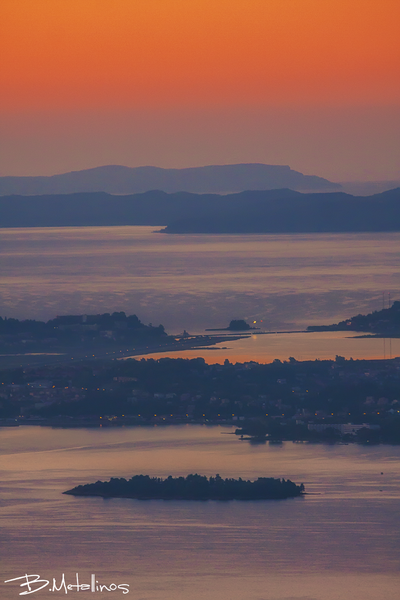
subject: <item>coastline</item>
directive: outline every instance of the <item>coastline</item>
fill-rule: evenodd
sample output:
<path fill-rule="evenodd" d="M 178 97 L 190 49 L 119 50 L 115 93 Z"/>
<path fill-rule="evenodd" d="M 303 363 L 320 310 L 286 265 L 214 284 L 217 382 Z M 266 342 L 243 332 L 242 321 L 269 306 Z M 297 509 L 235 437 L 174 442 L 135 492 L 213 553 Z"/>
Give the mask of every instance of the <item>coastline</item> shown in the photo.
<path fill-rule="evenodd" d="M 49 352 L 18 352 L 21 348 L 16 348 L 16 353 L 0 353 L 0 369 L 6 369 L 18 367 L 35 367 L 73 362 L 104 360 L 114 360 L 127 359 L 150 354 L 201 349 L 205 349 L 223 342 L 230 342 L 245 338 L 250 335 L 195 335 L 187 337 L 175 336 L 170 336 L 166 343 L 138 346 L 122 349 L 120 344 L 101 349 L 97 347 L 81 349 L 62 348 L 58 347 Z"/>

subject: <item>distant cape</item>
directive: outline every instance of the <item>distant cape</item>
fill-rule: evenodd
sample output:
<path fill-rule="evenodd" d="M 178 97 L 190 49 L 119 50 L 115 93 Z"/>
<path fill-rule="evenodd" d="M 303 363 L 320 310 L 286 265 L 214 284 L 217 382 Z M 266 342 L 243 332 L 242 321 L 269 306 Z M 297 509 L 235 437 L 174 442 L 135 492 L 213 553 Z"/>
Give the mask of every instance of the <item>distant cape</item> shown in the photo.
<path fill-rule="evenodd" d="M 0 176 L 0 196 L 9 195 L 32 195 L 65 194 L 88 192 L 105 192 L 111 194 L 133 194 L 146 192 L 152 190 L 159 190 L 169 193 L 181 192 L 226 194 L 250 190 L 267 190 L 283 188 L 306 192 L 319 191 L 337 191 L 342 189 L 341 185 L 313 175 L 305 175 L 292 169 L 288 166 L 252 163 L 248 164 L 218 165 L 178 169 L 167 169 L 151 166 L 130 168 L 125 166 L 111 165 L 50 176 Z"/>
<path fill-rule="evenodd" d="M 0 196 L 0 227 L 126 226 L 131 225 L 165 226 L 164 233 L 287 233 L 400 231 L 400 188 L 368 197 L 358 197 L 339 192 L 306 194 L 286 189 L 259 191 L 247 191 L 229 195 L 181 193 L 170 194 L 160 191 L 153 191 L 132 195 L 110 195 L 105 192 L 32 196 Z"/>
<path fill-rule="evenodd" d="M 258 233 L 314 233 L 389 232 L 400 231 L 400 187 L 383 193 L 365 197 L 352 196 L 344 193 L 322 193 L 304 194 L 278 190 L 275 196 L 270 192 L 249 192 L 237 195 L 244 202 L 233 204 L 228 208 L 216 202 L 208 211 L 203 211 L 191 216 L 182 215 L 171 223 L 162 231 L 166 233 L 217 234 L 228 233 L 235 234 Z M 265 194 L 271 194 L 268 198 Z"/>

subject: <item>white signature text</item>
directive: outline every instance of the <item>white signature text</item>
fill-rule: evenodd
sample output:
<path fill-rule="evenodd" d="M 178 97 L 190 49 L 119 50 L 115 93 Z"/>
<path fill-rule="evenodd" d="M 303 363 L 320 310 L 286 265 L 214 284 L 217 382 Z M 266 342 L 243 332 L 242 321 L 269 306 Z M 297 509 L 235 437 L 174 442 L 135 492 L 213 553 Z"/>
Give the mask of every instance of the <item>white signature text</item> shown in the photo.
<path fill-rule="evenodd" d="M 64 593 L 80 591 L 103 592 L 109 592 L 122 591 L 122 595 L 129 593 L 129 584 L 124 583 L 120 584 L 112 583 L 106 585 L 99 582 L 96 578 L 95 574 L 90 574 L 90 581 L 85 583 L 80 581 L 78 572 L 75 576 L 74 583 L 67 583 L 64 572 L 58 582 L 56 578 L 48 579 L 42 579 L 40 575 L 36 574 L 26 574 L 22 576 L 6 580 L 4 583 L 20 582 L 18 586 L 24 590 L 18 594 L 21 596 L 32 594 L 46 588 L 52 592 L 59 592 Z"/>

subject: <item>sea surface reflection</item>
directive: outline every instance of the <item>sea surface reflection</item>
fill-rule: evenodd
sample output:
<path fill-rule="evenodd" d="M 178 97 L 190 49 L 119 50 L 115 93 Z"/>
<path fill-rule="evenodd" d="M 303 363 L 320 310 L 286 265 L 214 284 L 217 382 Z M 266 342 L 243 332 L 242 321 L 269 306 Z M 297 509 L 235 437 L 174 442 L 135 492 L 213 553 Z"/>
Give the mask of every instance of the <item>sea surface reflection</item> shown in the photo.
<path fill-rule="evenodd" d="M 398 258 L 400 233 L 279 235 L 170 235 L 153 233 L 153 227 L 67 227 L 63 228 L 34 228 L 0 229 L 0 254 L 2 265 L 0 296 L 3 314 L 10 317 L 50 319 L 59 314 L 89 314 L 122 310 L 129 314 L 135 313 L 145 322 L 162 323 L 170 333 L 181 333 L 184 328 L 191 333 L 201 333 L 208 327 L 223 327 L 235 318 L 263 321 L 262 327 L 268 331 L 302 329 L 311 324 L 336 322 L 356 314 L 381 309 L 383 296 L 385 301 L 398 299 L 400 283 L 400 268 Z"/>
<path fill-rule="evenodd" d="M 37 427 L 3 428 L 0 432 L 2 505 L 0 511 L 3 580 L 27 573 L 39 573 L 44 579 L 59 578 L 63 572 L 71 581 L 77 572 L 87 581 L 93 572 L 100 582 L 130 583 L 130 597 L 161 600 L 184 599 L 284 599 L 359 600 L 397 600 L 399 587 L 400 447 L 381 446 L 292 444 L 252 446 L 233 435 L 230 427 L 183 426 L 106 429 L 56 429 Z M 283 501 L 231 502 L 140 501 L 124 499 L 77 498 L 62 495 L 62 491 L 84 482 L 143 473 L 156 476 L 183 475 L 191 472 L 250 478 L 261 476 L 285 477 L 305 484 L 310 496 Z M 12 584 L 1 584 L 1 599 L 16 598 L 19 589 Z M 36 593 L 35 598 L 48 598 L 48 589 Z M 95 597 L 118 597 L 98 593 Z"/>

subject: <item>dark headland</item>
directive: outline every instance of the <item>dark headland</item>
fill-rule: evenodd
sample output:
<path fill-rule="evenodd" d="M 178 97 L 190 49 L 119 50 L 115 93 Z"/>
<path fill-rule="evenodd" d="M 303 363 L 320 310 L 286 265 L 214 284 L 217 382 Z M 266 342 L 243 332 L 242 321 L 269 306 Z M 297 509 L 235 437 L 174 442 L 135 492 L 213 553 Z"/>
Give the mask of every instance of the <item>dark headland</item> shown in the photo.
<path fill-rule="evenodd" d="M 308 326 L 306 330 L 315 332 L 322 331 L 357 331 L 367 333 L 377 337 L 400 337 L 400 301 L 394 301 L 390 307 L 364 315 L 359 314 L 344 320 L 336 324 L 315 326 Z"/>
<path fill-rule="evenodd" d="M 400 231 L 400 188 L 368 197 L 358 197 L 340 192 L 322 193 L 302 193 L 288 189 L 249 191 L 224 195 L 212 194 L 196 194 L 187 192 L 167 193 L 163 191 L 152 191 L 131 195 L 112 195 L 102 192 L 28 196 L 0 196 L 0 227 L 129 226 L 144 226 L 163 227 L 163 233 L 180 234 L 251 234 L 256 233 L 275 234 L 282 233 L 369 232 Z"/>
<path fill-rule="evenodd" d="M 366 197 L 359 197 L 339 192 L 306 194 L 283 189 L 270 192 L 255 192 L 249 191 L 223 198 L 214 202 L 211 207 L 203 205 L 202 209 L 191 215 L 182 213 L 177 219 L 169 221 L 167 227 L 163 229 L 163 233 L 198 234 L 242 234 L 315 233 L 386 232 L 400 230 L 400 187 L 386 192 Z"/>
<path fill-rule="evenodd" d="M 128 356 L 143 355 L 151 353 L 204 348 L 223 342 L 231 342 L 242 336 L 236 331 L 231 329 L 231 335 L 188 335 L 168 335 L 161 324 L 157 326 L 143 324 L 136 315 L 127 315 L 122 311 L 92 315 L 71 315 L 59 316 L 46 322 L 31 320 L 22 320 L 0 317 L 0 368 L 34 365 L 74 361 L 85 359 L 121 358 Z"/>
<path fill-rule="evenodd" d="M 223 479 L 218 475 L 209 478 L 196 474 L 190 474 L 186 478 L 180 477 L 174 478 L 170 476 L 165 479 L 157 478 L 152 478 L 147 475 L 137 475 L 128 480 L 121 478 L 112 478 L 107 482 L 99 482 L 78 486 L 63 493 L 68 495 L 81 496 L 99 496 L 105 498 L 127 498 L 147 500 L 153 499 L 174 500 L 258 500 L 281 499 L 302 496 L 304 492 L 304 484 L 297 485 L 290 480 L 269 478 L 262 477 L 253 482 L 240 479 Z"/>

